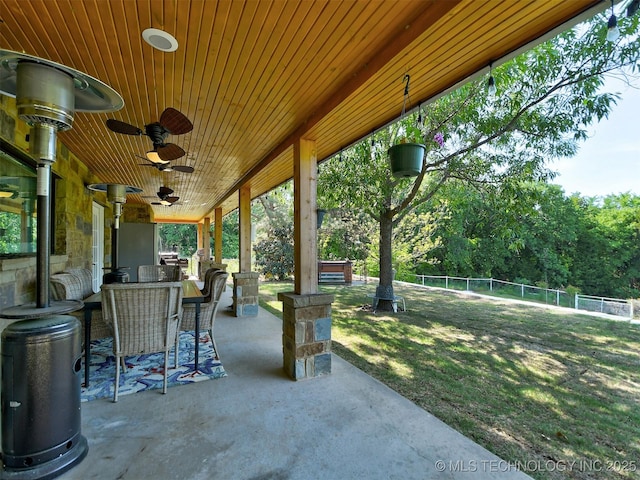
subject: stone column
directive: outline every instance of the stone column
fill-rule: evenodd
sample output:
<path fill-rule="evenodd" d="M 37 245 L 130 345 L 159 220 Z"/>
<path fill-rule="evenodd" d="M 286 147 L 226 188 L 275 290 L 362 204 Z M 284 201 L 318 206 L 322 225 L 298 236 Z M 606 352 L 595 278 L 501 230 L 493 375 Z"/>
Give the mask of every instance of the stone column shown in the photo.
<path fill-rule="evenodd" d="M 297 380 L 315 377 L 331 373 L 331 305 L 335 296 L 328 294 L 298 294 L 291 292 L 287 292 L 278 294 L 278 299 L 283 302 L 283 355 L 285 371 L 290 378 Z"/>
<path fill-rule="evenodd" d="M 250 317 L 257 316 L 258 312 L 258 300 L 259 276 L 259 272 L 237 272 L 232 273 L 233 281 L 233 310 L 236 317 Z"/>

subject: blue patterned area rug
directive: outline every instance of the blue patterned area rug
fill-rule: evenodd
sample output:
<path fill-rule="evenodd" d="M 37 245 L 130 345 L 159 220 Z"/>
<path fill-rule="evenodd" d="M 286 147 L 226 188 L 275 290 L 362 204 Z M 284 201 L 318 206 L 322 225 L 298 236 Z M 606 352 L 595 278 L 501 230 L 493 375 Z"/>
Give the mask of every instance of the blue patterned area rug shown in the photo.
<path fill-rule="evenodd" d="M 228 376 L 219 360 L 214 360 L 214 349 L 208 333 L 200 335 L 199 356 L 199 368 L 198 373 L 194 373 L 194 332 L 181 332 L 179 346 L 179 357 L 178 368 L 171 368 L 174 364 L 174 353 L 172 348 L 169 355 L 168 387 L 172 387 L 212 379 Z M 84 402 L 102 398 L 113 398 L 116 362 L 113 354 L 111 338 L 91 341 L 90 380 L 90 388 L 81 388 L 81 401 Z M 118 395 L 120 396 L 152 389 L 162 389 L 163 382 L 164 358 L 163 353 L 157 353 L 126 357 L 127 373 L 121 371 Z"/>

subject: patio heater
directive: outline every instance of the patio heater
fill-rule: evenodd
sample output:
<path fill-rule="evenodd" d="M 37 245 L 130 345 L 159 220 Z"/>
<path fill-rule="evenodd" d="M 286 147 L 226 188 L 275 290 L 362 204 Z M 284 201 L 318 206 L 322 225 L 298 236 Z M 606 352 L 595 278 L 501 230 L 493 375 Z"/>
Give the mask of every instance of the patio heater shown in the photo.
<path fill-rule="evenodd" d="M 2 467 L 0 479 L 35 479 L 54 478 L 81 462 L 88 452 L 87 440 L 80 433 L 81 325 L 76 318 L 66 314 L 82 308 L 82 301 L 50 301 L 49 292 L 51 228 L 50 203 L 51 166 L 56 159 L 57 132 L 71 129 L 75 112 L 105 112 L 119 110 L 124 105 L 121 96 L 105 84 L 85 74 L 60 64 L 22 53 L 0 49 L 0 93 L 16 98 L 18 117 L 30 125 L 29 151 L 37 163 L 37 179 L 36 302 L 7 308 L 0 312 L 1 317 L 19 320 L 6 328 L 2 335 Z"/>
<path fill-rule="evenodd" d="M 129 274 L 123 270 L 129 267 L 119 267 L 118 247 L 119 221 L 122 214 L 122 206 L 126 201 L 126 194 L 139 193 L 143 190 L 137 187 L 118 184 L 92 184 L 87 187 L 92 190 L 106 192 L 108 201 L 114 205 L 114 220 L 112 226 L 112 266 L 107 268 L 111 271 L 104 274 L 103 279 L 103 283 L 107 284 L 114 283 L 125 283 L 129 281 Z"/>

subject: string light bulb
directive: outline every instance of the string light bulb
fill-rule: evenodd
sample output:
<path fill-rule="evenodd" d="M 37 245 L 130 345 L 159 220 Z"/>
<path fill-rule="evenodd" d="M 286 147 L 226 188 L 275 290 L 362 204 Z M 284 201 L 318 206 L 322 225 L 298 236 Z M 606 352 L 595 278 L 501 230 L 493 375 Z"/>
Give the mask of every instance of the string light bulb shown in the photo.
<path fill-rule="evenodd" d="M 487 83 L 487 89 L 488 95 L 492 97 L 496 95 L 497 91 L 496 85 L 495 84 L 495 80 L 492 74 L 492 66 L 490 63 L 490 74 Z"/>
<path fill-rule="evenodd" d="M 615 42 L 619 37 L 620 33 L 619 29 L 617 25 L 617 19 L 614 12 L 614 0 L 611 0 L 611 15 L 608 21 L 608 28 L 607 32 L 606 39 L 611 42 Z"/>

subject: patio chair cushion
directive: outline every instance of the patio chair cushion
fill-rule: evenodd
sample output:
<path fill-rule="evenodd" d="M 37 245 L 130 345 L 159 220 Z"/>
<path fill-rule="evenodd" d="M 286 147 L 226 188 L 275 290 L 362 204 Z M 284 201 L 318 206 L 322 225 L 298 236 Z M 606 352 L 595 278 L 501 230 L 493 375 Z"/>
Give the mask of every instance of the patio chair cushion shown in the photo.
<path fill-rule="evenodd" d="M 51 295 L 53 300 L 83 300 L 94 293 L 92 287 L 92 274 L 89 269 L 79 268 L 74 268 L 62 273 L 58 273 L 50 276 Z M 112 336 L 111 328 L 102 320 L 102 312 L 98 310 L 93 310 L 91 324 L 90 340 L 98 339 Z M 82 336 L 84 340 L 84 311 L 78 311 L 71 314 L 81 321 L 83 331 Z"/>
<path fill-rule="evenodd" d="M 71 268 L 64 271 L 63 273 L 68 273 L 76 276 L 80 280 L 83 298 L 86 298 L 90 296 L 94 293 L 93 288 L 93 276 L 91 270 L 84 268 Z"/>
<path fill-rule="evenodd" d="M 51 276 L 50 279 L 51 292 L 54 300 L 83 300 L 85 297 L 83 293 L 84 292 L 84 288 L 82 284 L 82 280 L 77 276 L 70 273 L 59 273 Z"/>

